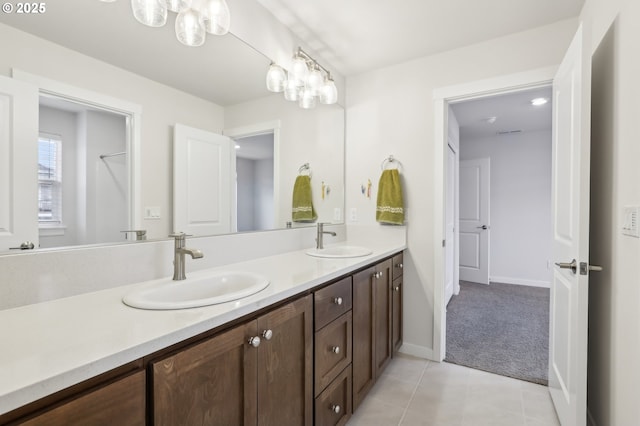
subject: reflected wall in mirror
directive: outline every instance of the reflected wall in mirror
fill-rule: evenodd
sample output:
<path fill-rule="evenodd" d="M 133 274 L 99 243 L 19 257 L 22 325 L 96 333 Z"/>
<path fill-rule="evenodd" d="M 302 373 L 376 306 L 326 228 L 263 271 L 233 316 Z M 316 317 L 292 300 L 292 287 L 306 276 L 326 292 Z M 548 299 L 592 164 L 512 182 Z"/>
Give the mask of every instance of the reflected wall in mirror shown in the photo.
<path fill-rule="evenodd" d="M 280 147 L 275 143 L 273 164 L 274 178 L 272 228 L 284 228 L 291 217 L 291 190 L 300 165 L 309 161 L 312 169 L 313 195 L 322 221 L 335 221 L 337 207 L 342 217 L 344 198 L 343 191 L 344 111 L 339 107 L 320 106 L 313 111 L 298 111 L 298 106 L 266 91 L 264 78 L 270 60 L 230 34 L 219 37 L 210 37 L 202 48 L 187 48 L 176 41 L 171 23 L 158 30 L 139 25 L 132 16 L 128 2 L 105 3 L 97 1 L 58 2 L 43 15 L 36 16 L 0 14 L 0 76 L 10 77 L 15 69 L 117 98 L 140 106 L 142 112 L 139 124 L 139 166 L 130 171 L 137 182 L 131 210 L 136 212 L 127 227 L 146 229 L 149 239 L 164 238 L 173 231 L 173 127 L 177 122 L 219 134 L 230 134 L 226 131 L 271 121 L 280 121 Z M 37 199 L 19 208 L 21 214 L 37 218 Z M 235 229 L 269 229 L 263 221 L 256 225 L 243 225 Z M 31 166 L 37 177 L 36 134 Z M 329 123 L 341 129 L 327 133 L 322 123 Z M 322 201 L 322 181 L 330 190 Z M 99 20 L 82 20 L 81 16 L 101 16 Z M 59 242 L 64 245 L 86 241 Z M 335 140 L 329 140 L 328 133 L 335 135 Z M 125 242 L 125 234 L 120 234 L 121 241 Z M 264 204 L 259 210 L 265 212 Z"/>

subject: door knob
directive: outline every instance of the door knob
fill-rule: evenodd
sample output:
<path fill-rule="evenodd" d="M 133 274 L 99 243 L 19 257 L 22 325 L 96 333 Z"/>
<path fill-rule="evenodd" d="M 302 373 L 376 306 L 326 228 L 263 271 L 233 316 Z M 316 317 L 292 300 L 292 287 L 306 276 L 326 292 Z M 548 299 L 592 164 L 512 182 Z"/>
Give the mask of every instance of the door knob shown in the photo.
<path fill-rule="evenodd" d="M 556 262 L 555 265 L 562 269 L 570 269 L 574 275 L 577 271 L 577 262 L 574 258 L 570 263 L 562 262 Z"/>
<path fill-rule="evenodd" d="M 591 271 L 597 272 L 601 272 L 603 271 L 603 267 L 595 265 L 590 265 L 586 262 L 580 262 L 580 274 L 583 275 L 588 275 L 588 272 Z"/>
<path fill-rule="evenodd" d="M 30 250 L 35 248 L 34 243 L 33 243 L 29 241 L 25 241 L 18 247 L 11 247 L 10 250 Z"/>
<path fill-rule="evenodd" d="M 263 331 L 262 336 L 263 336 L 265 340 L 271 340 L 273 333 L 271 329 L 268 329 Z"/>
<path fill-rule="evenodd" d="M 487 230 L 488 229 L 487 225 L 481 225 L 483 226 L 478 226 L 477 229 Z"/>
<path fill-rule="evenodd" d="M 260 337 L 256 336 L 254 337 L 249 338 L 248 342 L 251 346 L 256 347 L 257 347 L 260 345 L 261 341 Z"/>

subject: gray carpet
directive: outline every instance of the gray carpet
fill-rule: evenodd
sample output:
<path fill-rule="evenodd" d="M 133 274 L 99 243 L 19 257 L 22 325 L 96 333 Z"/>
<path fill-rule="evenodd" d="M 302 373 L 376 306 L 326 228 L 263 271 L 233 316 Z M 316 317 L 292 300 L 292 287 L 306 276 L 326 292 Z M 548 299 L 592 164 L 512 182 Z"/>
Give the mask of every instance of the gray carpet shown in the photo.
<path fill-rule="evenodd" d="M 447 336 L 445 361 L 515 378 L 546 385 L 548 368 L 549 312 L 549 289 L 543 288 L 495 283 L 485 285 L 465 282 L 461 281 L 460 295 L 453 296 L 447 307 Z"/>

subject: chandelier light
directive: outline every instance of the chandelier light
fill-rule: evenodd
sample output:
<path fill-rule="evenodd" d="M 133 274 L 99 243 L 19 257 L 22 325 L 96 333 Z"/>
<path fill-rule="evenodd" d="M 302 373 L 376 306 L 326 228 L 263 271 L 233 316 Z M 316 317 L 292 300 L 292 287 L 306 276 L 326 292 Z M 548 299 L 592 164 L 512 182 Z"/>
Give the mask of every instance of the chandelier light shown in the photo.
<path fill-rule="evenodd" d="M 201 46 L 204 42 L 207 34 L 222 35 L 228 33 L 230 25 L 230 14 L 228 6 L 225 0 L 131 0 L 132 11 L 136 20 L 145 25 L 153 27 L 160 27 L 166 24 L 169 11 L 176 13 L 175 30 L 177 39 L 185 45 L 194 47 Z M 105 2 L 114 0 L 101 0 Z"/>
<path fill-rule="evenodd" d="M 310 109 L 315 107 L 318 101 L 323 104 L 333 104 L 337 102 L 338 95 L 336 86 L 329 71 L 303 50 L 299 46 L 293 58 L 288 74 L 281 66 L 271 62 L 266 79 L 267 90 L 274 92 L 283 92 L 286 100 L 298 102 L 300 107 L 304 109 Z"/>

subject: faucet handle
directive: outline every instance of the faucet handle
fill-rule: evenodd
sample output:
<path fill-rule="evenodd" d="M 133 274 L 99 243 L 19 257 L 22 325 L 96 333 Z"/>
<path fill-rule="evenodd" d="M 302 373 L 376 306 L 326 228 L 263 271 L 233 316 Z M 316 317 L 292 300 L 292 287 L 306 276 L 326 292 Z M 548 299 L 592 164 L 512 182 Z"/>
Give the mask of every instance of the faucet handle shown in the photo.
<path fill-rule="evenodd" d="M 183 239 L 188 236 L 194 236 L 191 234 L 187 234 L 183 232 L 174 231 L 173 233 L 168 235 L 169 237 L 174 238 Z"/>

